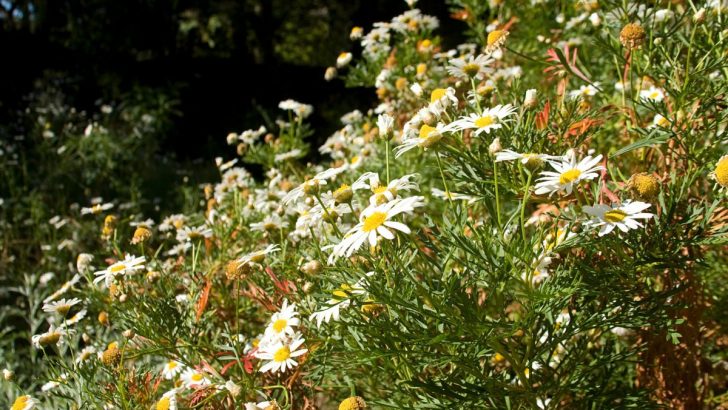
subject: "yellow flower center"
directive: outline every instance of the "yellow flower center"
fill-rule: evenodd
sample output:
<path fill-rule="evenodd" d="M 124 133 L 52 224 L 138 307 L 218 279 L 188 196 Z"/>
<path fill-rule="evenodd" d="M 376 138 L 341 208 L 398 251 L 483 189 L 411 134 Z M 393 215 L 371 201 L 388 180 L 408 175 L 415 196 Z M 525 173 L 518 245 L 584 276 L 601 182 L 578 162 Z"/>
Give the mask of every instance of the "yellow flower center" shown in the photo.
<path fill-rule="evenodd" d="M 25 395 L 25 396 L 18 397 L 11 408 L 11 410 L 23 410 L 29 402 L 30 396 Z"/>
<path fill-rule="evenodd" d="M 56 306 L 56 312 L 61 315 L 66 315 L 69 311 L 71 307 L 70 305 L 66 304 L 62 305 Z"/>
<path fill-rule="evenodd" d="M 420 44 L 421 48 L 428 48 L 432 46 L 432 44 L 431 40 L 427 39 L 424 39 Z"/>
<path fill-rule="evenodd" d="M 365 218 L 364 222 L 363 231 L 366 232 L 370 232 L 376 229 L 384 223 L 388 215 L 384 212 L 373 212 L 372 214 Z"/>
<path fill-rule="evenodd" d="M 378 194 L 382 194 L 387 191 L 387 189 L 388 187 L 383 185 L 373 189 L 373 193 Z"/>
<path fill-rule="evenodd" d="M 184 225 L 184 221 L 180 219 L 173 221 L 173 226 L 177 229 L 181 229 Z"/>
<path fill-rule="evenodd" d="M 287 326 L 287 320 L 285 319 L 277 319 L 273 324 L 273 329 L 278 333 L 282 332 Z"/>
<path fill-rule="evenodd" d="M 417 75 L 422 75 L 426 72 L 427 68 L 427 65 L 423 63 L 421 63 L 417 65 L 416 70 Z"/>
<path fill-rule="evenodd" d="M 481 69 L 480 65 L 479 65 L 475 63 L 470 63 L 463 66 L 463 72 L 467 75 L 471 77 L 475 76 L 479 73 Z"/>
<path fill-rule="evenodd" d="M 168 397 L 164 397 L 158 401 L 156 405 L 155 410 L 169 410 L 170 408 L 170 398 Z"/>
<path fill-rule="evenodd" d="M 110 267 L 110 272 L 113 273 L 117 273 L 126 269 L 127 269 L 127 266 L 125 264 L 121 263 L 119 264 L 117 264 Z"/>
<path fill-rule="evenodd" d="M 506 32 L 502 30 L 494 30 L 488 34 L 487 39 L 487 46 L 490 46 L 489 47 L 494 45 L 501 40 Z"/>
<path fill-rule="evenodd" d="M 347 58 L 348 54 L 347 52 L 341 52 L 338 58 L 341 59 Z"/>
<path fill-rule="evenodd" d="M 658 91 L 654 91 L 649 95 L 651 99 L 657 99 L 660 95 Z"/>
<path fill-rule="evenodd" d="M 191 380 L 195 382 L 199 382 L 203 380 L 203 375 L 199 373 L 196 373 L 191 376 Z"/>
<path fill-rule="evenodd" d="M 439 88 L 432 91 L 430 101 L 431 103 L 437 101 L 441 98 L 446 94 L 446 90 L 442 88 Z"/>
<path fill-rule="evenodd" d="M 177 368 L 178 365 L 177 362 L 173 361 L 169 361 L 167 365 L 167 369 L 171 371 L 172 370 L 176 368 Z"/>
<path fill-rule="evenodd" d="M 715 178 L 720 185 L 724 187 L 728 187 L 728 156 L 724 156 L 719 160 L 714 172 Z"/>
<path fill-rule="evenodd" d="M 627 214 L 625 211 L 619 209 L 616 209 L 605 212 L 604 217 L 604 219 L 608 222 L 614 223 L 623 221 L 626 218 Z"/>
<path fill-rule="evenodd" d="M 350 161 L 351 164 L 355 164 L 359 162 L 360 158 L 359 156 L 354 156 Z"/>
<path fill-rule="evenodd" d="M 578 169 L 571 169 L 562 173 L 559 179 L 559 183 L 563 185 L 565 185 L 574 182 L 581 175 L 581 171 Z"/>
<path fill-rule="evenodd" d="M 437 129 L 426 124 L 423 124 L 420 129 L 419 132 L 419 138 L 424 139 L 426 139 L 432 132 L 436 130 Z"/>
<path fill-rule="evenodd" d="M 489 115 L 485 115 L 475 120 L 474 124 L 479 128 L 484 128 L 494 124 L 495 120 L 493 116 Z"/>
<path fill-rule="evenodd" d="M 275 362 L 283 362 L 289 358 L 290 358 L 290 349 L 288 346 L 284 346 L 276 351 L 273 358 Z"/>

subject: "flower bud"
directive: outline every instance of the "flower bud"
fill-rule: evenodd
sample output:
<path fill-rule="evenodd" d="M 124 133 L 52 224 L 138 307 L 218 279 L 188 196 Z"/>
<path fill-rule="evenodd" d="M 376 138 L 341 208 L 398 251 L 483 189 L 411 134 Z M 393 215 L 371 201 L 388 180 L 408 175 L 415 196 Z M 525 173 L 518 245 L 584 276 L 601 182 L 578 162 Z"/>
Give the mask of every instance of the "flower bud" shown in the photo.
<path fill-rule="evenodd" d="M 533 108 L 537 103 L 536 97 L 537 95 L 537 90 L 535 89 L 530 89 L 526 91 L 523 104 L 525 108 Z"/>
<path fill-rule="evenodd" d="M 489 154 L 494 156 L 495 155 L 502 150 L 502 146 L 501 145 L 500 140 L 497 136 L 488 147 Z"/>
<path fill-rule="evenodd" d="M 333 192 L 333 197 L 336 203 L 339 204 L 344 203 L 348 203 L 352 200 L 353 196 L 353 191 L 351 187 L 346 184 L 342 184 L 338 189 Z"/>
<path fill-rule="evenodd" d="M 15 376 L 15 372 L 11 370 L 6 368 L 7 369 L 3 369 L 3 378 L 7 381 L 11 381 L 13 380 Z"/>
<path fill-rule="evenodd" d="M 334 79 L 337 75 L 337 71 L 336 67 L 331 66 L 326 69 L 324 76 L 325 81 L 330 81 Z"/>
<path fill-rule="evenodd" d="M 300 270 L 304 273 L 308 275 L 315 275 L 321 272 L 323 268 L 323 266 L 321 262 L 317 260 L 311 260 L 301 266 Z"/>

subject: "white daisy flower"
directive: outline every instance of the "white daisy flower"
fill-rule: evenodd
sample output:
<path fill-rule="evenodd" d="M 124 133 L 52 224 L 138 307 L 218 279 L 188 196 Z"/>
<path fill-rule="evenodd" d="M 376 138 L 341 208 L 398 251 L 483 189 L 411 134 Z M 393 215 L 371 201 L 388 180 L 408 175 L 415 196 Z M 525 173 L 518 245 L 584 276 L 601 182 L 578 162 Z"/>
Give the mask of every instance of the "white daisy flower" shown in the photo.
<path fill-rule="evenodd" d="M 204 387 L 210 384 L 210 380 L 206 377 L 204 373 L 191 368 L 188 368 L 182 373 L 181 378 L 185 387 L 190 388 L 195 388 Z"/>
<path fill-rule="evenodd" d="M 259 351 L 255 354 L 255 357 L 262 360 L 268 360 L 268 362 L 261 367 L 259 371 L 272 373 L 283 372 L 298 365 L 298 364 L 293 358 L 303 355 L 309 350 L 305 349 L 297 349 L 306 341 L 297 333 L 289 343 L 284 343 L 280 341 L 266 346 L 262 346 Z"/>
<path fill-rule="evenodd" d="M 420 196 L 414 196 L 403 199 L 395 199 L 380 205 L 371 205 L 362 211 L 360 218 L 360 222 L 344 235 L 343 240 L 333 248 L 333 252 L 329 259 L 329 264 L 336 258 L 344 256 L 349 257 L 363 245 L 367 240 L 372 247 L 376 246 L 379 238 L 381 237 L 389 240 L 393 240 L 395 236 L 390 229 L 396 230 L 406 234 L 411 232 L 410 228 L 402 223 L 390 220 L 397 215 L 403 213 L 409 213 L 413 212 L 415 208 L 424 205 L 422 201 L 424 198 Z"/>
<path fill-rule="evenodd" d="M 333 292 L 334 298 L 327 301 L 326 307 L 313 313 L 309 316 L 309 320 L 315 320 L 318 328 L 323 323 L 329 323 L 331 320 L 338 321 L 340 317 L 340 310 L 347 308 L 351 305 L 351 297 L 365 295 L 366 291 L 364 287 L 367 283 L 367 278 L 375 274 L 372 271 L 365 274 L 365 276 L 359 280 L 352 286 L 346 284 L 342 285 L 339 289 Z"/>
<path fill-rule="evenodd" d="M 382 114 L 378 116 L 377 122 L 377 126 L 379 133 L 380 137 L 385 139 L 391 137 L 394 127 L 394 118 L 387 114 Z"/>
<path fill-rule="evenodd" d="M 300 325 L 300 321 L 295 303 L 288 305 L 287 300 L 284 300 L 280 310 L 272 315 L 271 320 L 265 331 L 264 337 L 272 341 L 284 339 L 295 334 L 295 330 L 294 328 Z"/>
<path fill-rule="evenodd" d="M 43 307 L 43 312 L 51 312 L 56 313 L 62 316 L 65 316 L 73 306 L 81 302 L 81 300 L 77 298 L 69 299 L 64 298 L 54 302 L 45 303 Z"/>
<path fill-rule="evenodd" d="M 644 89 L 640 91 L 640 98 L 646 100 L 657 102 L 660 102 L 664 100 L 665 94 L 662 89 L 652 86 L 648 89 Z"/>
<path fill-rule="evenodd" d="M 55 328 L 52 324 L 48 330 L 44 333 L 32 336 L 31 340 L 33 345 L 37 348 L 40 349 L 48 345 L 57 344 L 61 344 L 65 339 L 72 331 L 67 329 L 63 326 Z"/>
<path fill-rule="evenodd" d="M 341 53 L 340 53 L 336 60 L 336 62 L 337 68 L 341 68 L 347 65 L 351 62 L 352 58 L 352 53 L 348 52 L 343 52 Z"/>
<path fill-rule="evenodd" d="M 453 76 L 458 78 L 465 79 L 473 78 L 478 80 L 482 80 L 486 74 L 492 73 L 493 69 L 489 67 L 495 60 L 489 56 L 481 54 L 475 57 L 470 55 L 464 57 L 451 59 L 447 68 L 448 73 Z"/>
<path fill-rule="evenodd" d="M 93 273 L 97 276 L 94 280 L 94 283 L 98 283 L 105 280 L 106 285 L 109 286 L 115 277 L 134 273 L 145 268 L 145 257 L 143 256 L 137 257 L 127 254 L 124 260 L 119 261 L 102 270 Z"/>
<path fill-rule="evenodd" d="M 557 192 L 561 192 L 565 191 L 567 195 L 571 194 L 572 190 L 580 181 L 593 179 L 598 177 L 597 171 L 603 170 L 605 167 L 597 165 L 602 159 L 602 154 L 595 157 L 587 156 L 577 163 L 574 152 L 571 151 L 562 158 L 560 162 L 548 160 L 551 167 L 557 172 L 549 171 L 544 171 L 540 173 L 540 177 L 535 187 L 535 191 L 536 195 L 547 194 L 552 195 Z"/>
<path fill-rule="evenodd" d="M 164 366 L 162 370 L 162 374 L 166 380 L 170 380 L 174 379 L 179 373 L 185 371 L 185 365 L 175 360 L 169 360 Z"/>
<path fill-rule="evenodd" d="M 427 108 L 429 112 L 439 118 L 449 107 L 458 105 L 458 100 L 456 96 L 456 91 L 451 87 L 446 89 L 440 88 L 432 90 L 430 97 L 430 103 Z"/>
<path fill-rule="evenodd" d="M 257 402 L 259 403 L 252 402 L 248 402 L 244 404 L 244 410 L 264 410 L 269 409 L 271 405 L 275 403 L 275 401 L 273 402 L 268 401 L 265 401 L 261 402 Z"/>
<path fill-rule="evenodd" d="M 74 286 L 81 278 L 80 274 L 75 274 L 70 280 L 66 282 L 55 292 L 43 300 L 44 303 L 47 303 L 51 301 L 56 299 L 64 294 Z"/>
<path fill-rule="evenodd" d="M 16 398 L 16 399 L 10 409 L 13 410 L 30 410 L 34 408 L 38 404 L 37 400 L 33 398 L 29 395 L 24 395 Z"/>
<path fill-rule="evenodd" d="M 651 206 L 651 204 L 637 201 L 627 201 L 620 205 L 618 204 L 613 205 L 599 204 L 592 206 L 584 206 L 583 211 L 594 218 L 584 224 L 588 226 L 601 227 L 598 236 L 603 236 L 613 231 L 615 227 L 624 232 L 644 226 L 636 220 L 641 219 L 650 219 L 654 215 L 650 213 L 642 212 Z"/>
<path fill-rule="evenodd" d="M 386 186 L 382 184 L 377 173 L 370 172 L 366 172 L 359 177 L 351 186 L 352 190 L 355 191 L 363 189 L 367 189 L 371 190 L 372 194 L 369 199 L 370 205 L 378 205 L 398 198 L 399 192 L 406 191 L 419 190 L 419 185 L 415 182 L 410 180 L 418 176 L 415 174 L 408 174 L 396 179 L 391 180 Z"/>
<path fill-rule="evenodd" d="M 113 208 L 115 206 L 111 203 L 97 203 L 99 204 L 95 204 L 90 207 L 85 207 L 81 208 L 81 215 L 93 214 L 96 215 L 102 213 L 102 212 Z"/>
<path fill-rule="evenodd" d="M 306 118 L 313 113 L 313 106 L 297 102 L 291 99 L 287 99 L 279 103 L 279 108 L 283 110 L 291 111 L 298 117 L 302 119 Z"/>
<path fill-rule="evenodd" d="M 292 189 L 283 197 L 281 201 L 283 205 L 287 205 L 298 200 L 306 195 L 311 195 L 320 192 L 322 186 L 327 185 L 327 180 L 332 178 L 346 170 L 342 167 L 330 168 L 317 174 L 312 178 L 305 181 L 297 187 Z"/>
<path fill-rule="evenodd" d="M 86 317 L 87 313 L 87 309 L 82 309 L 71 317 L 63 322 L 63 326 L 71 326 L 76 324 Z"/>
<path fill-rule="evenodd" d="M 177 389 L 173 389 L 163 394 L 160 400 L 156 402 L 154 409 L 157 410 L 177 410 L 177 406 L 176 399 Z"/>
<path fill-rule="evenodd" d="M 192 227 L 186 226 L 181 229 L 177 230 L 176 240 L 179 242 L 191 242 L 212 237 L 213 232 L 208 226 L 204 224 L 196 227 Z"/>
<path fill-rule="evenodd" d="M 426 150 L 441 140 L 444 133 L 448 131 L 448 129 L 443 123 L 439 123 L 434 127 L 430 126 L 426 124 L 422 124 L 419 129 L 419 132 L 410 132 L 410 130 L 414 131 L 414 129 L 408 129 L 405 133 L 400 145 L 394 148 L 395 158 L 399 158 L 404 153 L 418 147 Z"/>
<path fill-rule="evenodd" d="M 85 362 L 91 358 L 92 358 L 95 353 L 96 353 L 96 349 L 94 347 L 90 346 L 85 346 L 79 353 L 75 361 L 78 364 Z"/>
<path fill-rule="evenodd" d="M 597 94 L 599 90 L 594 86 L 599 84 L 595 82 L 595 85 L 590 84 L 588 85 L 583 85 L 577 90 L 570 91 L 569 94 L 570 98 L 575 99 L 586 97 L 591 97 Z"/>
<path fill-rule="evenodd" d="M 497 152 L 495 162 L 514 161 L 520 161 L 524 165 L 529 163 L 533 164 L 534 162 L 539 163 L 543 162 L 545 160 L 549 160 L 556 159 L 559 157 L 544 154 L 526 153 L 518 153 L 514 151 L 508 149 L 504 149 L 504 150 Z"/>
<path fill-rule="evenodd" d="M 474 134 L 477 136 L 484 132 L 488 134 L 493 130 L 502 128 L 503 122 L 507 121 L 509 116 L 518 110 L 510 104 L 498 105 L 492 108 L 485 108 L 481 114 L 474 113 L 455 121 L 447 126 L 450 130 L 458 131 L 468 129 L 475 129 Z"/>
<path fill-rule="evenodd" d="M 476 202 L 476 200 L 473 196 L 452 192 L 446 192 L 437 188 L 432 187 L 431 191 L 433 196 L 443 199 L 457 201 L 459 200 L 466 201 L 470 204 Z"/>

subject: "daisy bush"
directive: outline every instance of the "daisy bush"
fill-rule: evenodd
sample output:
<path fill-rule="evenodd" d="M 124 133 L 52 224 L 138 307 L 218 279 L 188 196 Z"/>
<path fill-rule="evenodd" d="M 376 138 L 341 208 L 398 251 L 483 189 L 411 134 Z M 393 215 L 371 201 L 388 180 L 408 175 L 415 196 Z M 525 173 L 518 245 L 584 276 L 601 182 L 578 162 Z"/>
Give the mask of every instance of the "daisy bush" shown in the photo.
<path fill-rule="evenodd" d="M 79 210 L 74 217 L 98 226 L 56 285 L 43 292 L 38 325 L 28 337 L 40 366 L 35 379 L 13 386 L 12 408 L 186 409 L 469 408 L 517 409 L 718 408 L 728 404 L 724 306 L 728 303 L 725 281 L 728 160 L 726 153 L 726 6 L 723 2 L 520 2 L 450 0 L 452 16 L 464 30 L 463 44 L 438 36 L 440 20 L 416 8 L 416 0 L 402 3 L 403 13 L 371 27 L 353 27 L 350 50 L 333 50 L 325 79 L 371 89 L 378 103 L 343 115 L 339 129 L 316 147 L 307 119 L 316 107 L 292 100 L 281 101 L 276 122 L 226 135 L 231 154 L 216 161 L 220 177 L 202 186 L 198 210 L 168 214 L 157 221 L 99 200 Z M 13 368 L 4 377 L 13 382 Z"/>

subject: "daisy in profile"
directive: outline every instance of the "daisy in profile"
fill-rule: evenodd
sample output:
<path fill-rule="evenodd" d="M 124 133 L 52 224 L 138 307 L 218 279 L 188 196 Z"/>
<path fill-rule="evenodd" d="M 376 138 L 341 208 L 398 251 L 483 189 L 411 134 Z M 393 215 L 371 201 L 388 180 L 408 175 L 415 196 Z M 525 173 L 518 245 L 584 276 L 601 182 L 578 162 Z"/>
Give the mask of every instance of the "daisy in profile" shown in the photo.
<path fill-rule="evenodd" d="M 406 132 L 400 144 L 394 150 L 396 159 L 406 152 L 419 147 L 426 150 L 434 145 L 442 139 L 444 133 L 449 131 L 443 123 L 439 123 L 434 127 L 424 124 L 421 125 L 418 132 Z"/>
<path fill-rule="evenodd" d="M 201 372 L 191 368 L 188 368 L 182 373 L 181 378 L 185 387 L 190 388 L 198 388 L 207 386 L 211 383 L 209 379 Z"/>
<path fill-rule="evenodd" d="M 61 299 L 57 301 L 53 302 L 45 303 L 43 307 L 43 312 L 51 312 L 56 313 L 62 316 L 65 316 L 73 306 L 81 302 L 81 300 L 77 298 L 71 299 Z"/>
<path fill-rule="evenodd" d="M 92 358 L 96 353 L 97 353 L 95 348 L 91 346 L 85 346 L 79 353 L 75 361 L 75 363 L 80 364 L 85 362 Z"/>
<path fill-rule="evenodd" d="M 164 394 L 152 409 L 157 410 L 177 410 L 176 397 L 176 393 L 177 393 L 176 389 L 172 389 Z"/>
<path fill-rule="evenodd" d="M 43 300 L 43 303 L 47 303 L 56 299 L 64 294 L 70 290 L 74 285 L 80 281 L 81 277 L 79 274 L 75 274 L 70 280 L 66 282 L 55 292 Z"/>
<path fill-rule="evenodd" d="M 416 182 L 410 181 L 418 175 L 416 174 L 408 174 L 396 179 L 391 180 L 389 184 L 382 184 L 377 173 L 371 172 L 366 172 L 359 177 L 351 186 L 353 191 L 357 191 L 363 189 L 367 189 L 371 190 L 372 194 L 369 201 L 371 205 L 378 205 L 393 200 L 398 197 L 398 194 L 403 191 L 419 190 L 419 186 Z"/>
<path fill-rule="evenodd" d="M 341 68 L 349 64 L 349 63 L 352 59 L 352 53 L 348 52 L 343 52 L 341 53 L 340 53 L 336 60 L 336 62 L 337 68 Z"/>
<path fill-rule="evenodd" d="M 624 232 L 644 226 L 636 220 L 641 219 L 649 219 L 653 217 L 653 214 L 644 212 L 643 211 L 649 208 L 652 204 L 638 201 L 627 201 L 622 204 L 613 205 L 599 204 L 592 206 L 584 206 L 583 211 L 594 218 L 584 225 L 595 227 L 601 227 L 598 235 L 603 236 L 613 231 L 615 227 Z"/>
<path fill-rule="evenodd" d="M 460 200 L 465 201 L 469 204 L 476 202 L 476 200 L 473 196 L 452 192 L 446 192 L 434 187 L 431 190 L 433 196 L 443 199 L 449 200 L 456 201 Z"/>
<path fill-rule="evenodd" d="M 376 273 L 372 271 L 365 274 L 365 276 L 359 280 L 352 286 L 345 284 L 332 293 L 334 297 L 326 302 L 326 307 L 315 312 L 309 316 L 309 320 L 315 320 L 318 328 L 323 323 L 329 323 L 331 320 L 338 321 L 340 317 L 340 310 L 347 308 L 351 305 L 351 297 L 365 295 L 367 290 L 363 287 L 367 285 L 367 278 Z"/>
<path fill-rule="evenodd" d="M 259 371 L 272 373 L 283 372 L 298 365 L 298 364 L 293 358 L 298 357 L 306 353 L 308 349 L 298 349 L 306 341 L 297 333 L 289 342 L 279 341 L 265 346 L 261 346 L 260 350 L 256 353 L 255 358 L 269 361 L 261 367 Z"/>
<path fill-rule="evenodd" d="M 436 116 L 438 118 L 450 107 L 459 105 L 455 90 L 451 86 L 446 89 L 440 88 L 432 90 L 430 97 L 430 103 L 427 108 L 429 112 Z"/>
<path fill-rule="evenodd" d="M 71 326 L 76 324 L 86 317 L 87 313 L 87 309 L 82 309 L 71 317 L 63 322 L 63 326 Z"/>
<path fill-rule="evenodd" d="M 24 395 L 16 398 L 16 399 L 10 409 L 13 410 L 30 410 L 34 408 L 38 402 L 33 398 L 29 395 Z"/>
<path fill-rule="evenodd" d="M 162 374 L 165 379 L 170 380 L 174 379 L 177 375 L 185 369 L 184 364 L 175 360 L 169 360 L 162 369 Z"/>
<path fill-rule="evenodd" d="M 480 114 L 474 113 L 455 121 L 448 125 L 448 129 L 458 131 L 468 129 L 473 129 L 476 136 L 484 132 L 488 134 L 493 130 L 501 128 L 503 123 L 509 120 L 508 117 L 518 109 L 509 104 L 505 105 L 498 105 L 492 108 L 487 108 Z"/>
<path fill-rule="evenodd" d="M 44 333 L 32 336 L 31 341 L 34 346 L 39 349 L 49 345 L 58 344 L 62 343 L 64 340 L 71 332 L 64 327 L 63 326 L 56 328 L 52 325 L 51 325 L 48 330 Z"/>
<path fill-rule="evenodd" d="M 284 300 L 281 310 L 272 315 L 271 320 L 265 331 L 264 337 L 273 340 L 282 340 L 295 334 L 295 330 L 294 328 L 300 325 L 300 321 L 295 303 L 288 305 L 287 300 Z"/>
<path fill-rule="evenodd" d="M 390 240 L 394 239 L 395 235 L 390 229 L 398 231 L 407 234 L 411 232 L 410 228 L 400 222 L 393 221 L 392 218 L 402 213 L 411 213 L 416 208 L 425 204 L 421 201 L 425 198 L 419 196 L 415 196 L 402 199 L 396 199 L 380 205 L 371 205 L 362 211 L 360 218 L 360 222 L 344 235 L 344 239 L 338 244 L 334 246 L 332 254 L 329 259 L 330 264 L 336 258 L 344 256 L 349 257 L 363 245 L 367 241 L 371 247 L 376 246 L 380 237 Z"/>
<path fill-rule="evenodd" d="M 568 196 L 580 181 L 593 179 L 598 177 L 597 171 L 603 170 L 605 167 L 597 165 L 602 159 L 602 154 L 595 157 L 588 156 L 577 162 L 574 152 L 570 150 L 560 161 L 548 161 L 554 171 L 545 171 L 541 172 L 536 187 L 535 193 L 538 195 L 547 194 L 552 195 L 558 192 L 565 192 Z"/>
<path fill-rule="evenodd" d="M 496 153 L 495 162 L 516 161 L 520 161 L 524 165 L 529 165 L 533 167 L 539 166 L 546 160 L 551 160 L 559 158 L 554 156 L 544 154 L 526 153 L 518 153 L 511 150 L 505 149 Z"/>
<path fill-rule="evenodd" d="M 322 186 L 327 185 L 327 180 L 337 175 L 346 169 L 342 167 L 337 168 L 330 168 L 317 174 L 312 178 L 305 181 L 297 187 L 292 189 L 282 198 L 281 202 L 285 205 L 295 202 L 307 195 L 314 195 L 320 192 Z"/>
<path fill-rule="evenodd" d="M 486 74 L 492 73 L 493 69 L 489 65 L 493 63 L 494 59 L 489 56 L 484 55 L 475 56 L 469 55 L 465 57 L 451 59 L 447 68 L 448 73 L 453 76 L 462 79 L 473 79 L 482 80 Z"/>
<path fill-rule="evenodd" d="M 176 237 L 177 241 L 182 242 L 191 242 L 212 237 L 213 231 L 206 225 L 205 224 L 195 227 L 184 226 L 182 229 L 178 229 Z"/>
<path fill-rule="evenodd" d="M 109 286 L 115 277 L 134 273 L 145 268 L 145 257 L 143 256 L 137 257 L 127 254 L 124 260 L 116 262 L 105 269 L 93 273 L 97 276 L 94 280 L 94 283 L 98 283 L 105 280 L 106 285 Z"/>
<path fill-rule="evenodd" d="M 640 91 L 640 98 L 644 100 L 652 101 L 656 102 L 660 102 L 664 100 L 665 94 L 663 90 L 653 86 L 648 89 L 644 89 Z"/>
<path fill-rule="evenodd" d="M 105 211 L 113 208 L 115 204 L 109 203 L 98 203 L 89 207 L 85 207 L 81 208 L 81 215 L 85 215 L 90 214 L 97 215 Z"/>
<path fill-rule="evenodd" d="M 595 96 L 599 90 L 595 85 L 598 86 L 598 82 L 593 85 L 591 84 L 587 85 L 583 85 L 577 90 L 570 91 L 569 94 L 570 98 L 576 99 Z"/>

